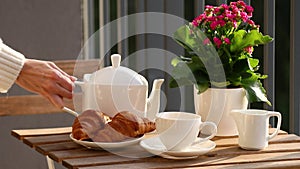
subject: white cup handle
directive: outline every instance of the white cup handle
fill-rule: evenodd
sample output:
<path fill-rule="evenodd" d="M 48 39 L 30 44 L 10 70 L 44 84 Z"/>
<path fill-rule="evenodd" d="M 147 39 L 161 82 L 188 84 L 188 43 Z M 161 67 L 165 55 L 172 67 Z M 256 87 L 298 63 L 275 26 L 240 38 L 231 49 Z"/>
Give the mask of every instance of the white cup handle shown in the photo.
<path fill-rule="evenodd" d="M 270 135 L 268 135 L 267 139 L 269 140 L 275 137 L 278 133 L 280 129 L 281 125 L 282 118 L 280 113 L 279 112 L 275 112 L 269 111 L 268 114 L 268 119 L 273 116 L 276 116 L 278 119 L 276 130 Z"/>
<path fill-rule="evenodd" d="M 208 136 L 201 139 L 204 139 L 201 141 L 205 141 L 210 139 L 214 137 L 217 133 L 217 125 L 216 127 L 215 123 L 207 121 L 205 122 L 204 122 L 200 125 L 199 129 L 200 133 L 202 129 L 204 126 L 211 126 L 208 128 L 212 130 L 211 131 L 210 133 L 212 133 Z"/>

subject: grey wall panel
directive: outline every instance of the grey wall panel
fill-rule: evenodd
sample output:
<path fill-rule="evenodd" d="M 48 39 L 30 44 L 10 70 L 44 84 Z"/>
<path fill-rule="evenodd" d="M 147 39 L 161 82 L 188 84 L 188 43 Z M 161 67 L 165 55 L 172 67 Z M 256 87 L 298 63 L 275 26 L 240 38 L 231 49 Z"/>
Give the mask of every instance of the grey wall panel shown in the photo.
<path fill-rule="evenodd" d="M 81 49 L 82 39 L 82 27 L 81 4 L 81 0 L 4 0 L 0 0 L 0 37 L 11 47 L 21 52 L 29 58 L 48 60 L 76 59 Z M 70 126 L 74 118 L 66 114 L 56 114 L 52 115 L 48 115 L 13 116 L 9 117 L 0 117 L 0 168 L 7 169 L 43 169 L 47 168 L 46 159 L 32 149 L 28 147 L 9 134 L 12 129 L 27 128 L 52 127 L 59 126 Z M 27 93 L 26 91 L 15 86 L 6 94 L 1 94 L 2 97 Z M 59 165 L 56 169 L 63 169 Z"/>

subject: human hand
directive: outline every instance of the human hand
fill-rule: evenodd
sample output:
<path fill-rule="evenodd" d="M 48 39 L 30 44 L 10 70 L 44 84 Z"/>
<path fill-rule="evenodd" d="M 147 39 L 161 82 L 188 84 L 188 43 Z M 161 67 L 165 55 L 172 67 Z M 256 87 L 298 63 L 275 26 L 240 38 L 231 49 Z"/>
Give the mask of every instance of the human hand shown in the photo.
<path fill-rule="evenodd" d="M 52 62 L 48 61 L 44 61 L 31 59 L 26 59 L 23 67 L 16 81 L 18 85 L 27 90 L 41 95 L 48 99 L 52 104 L 61 109 L 64 106 L 63 99 L 64 98 L 72 99 L 72 93 L 74 86 L 73 82 L 77 79 L 74 77 L 69 75 L 63 71 Z"/>

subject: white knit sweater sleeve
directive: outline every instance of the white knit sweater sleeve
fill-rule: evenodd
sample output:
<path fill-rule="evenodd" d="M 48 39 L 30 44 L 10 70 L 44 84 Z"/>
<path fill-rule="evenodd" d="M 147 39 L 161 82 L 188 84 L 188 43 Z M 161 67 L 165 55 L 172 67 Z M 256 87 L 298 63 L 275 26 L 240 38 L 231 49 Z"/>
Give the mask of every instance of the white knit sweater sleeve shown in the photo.
<path fill-rule="evenodd" d="M 6 93 L 14 83 L 18 76 L 24 64 L 25 59 L 24 55 L 12 49 L 3 43 L 3 42 L 0 37 L 0 92 L 2 93 Z"/>

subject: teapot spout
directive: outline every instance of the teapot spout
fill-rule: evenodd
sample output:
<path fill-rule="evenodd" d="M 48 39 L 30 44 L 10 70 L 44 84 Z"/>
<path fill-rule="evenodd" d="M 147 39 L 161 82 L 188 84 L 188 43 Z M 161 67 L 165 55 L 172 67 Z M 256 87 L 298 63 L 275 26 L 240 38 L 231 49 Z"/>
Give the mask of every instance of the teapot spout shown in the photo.
<path fill-rule="evenodd" d="M 159 111 L 160 105 L 160 96 L 161 86 L 164 81 L 164 79 L 156 79 L 155 81 L 154 79 L 152 90 L 150 95 L 148 99 L 147 100 L 147 111 L 146 116 L 149 120 L 154 121 L 156 117 L 156 115 Z"/>

